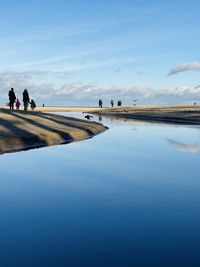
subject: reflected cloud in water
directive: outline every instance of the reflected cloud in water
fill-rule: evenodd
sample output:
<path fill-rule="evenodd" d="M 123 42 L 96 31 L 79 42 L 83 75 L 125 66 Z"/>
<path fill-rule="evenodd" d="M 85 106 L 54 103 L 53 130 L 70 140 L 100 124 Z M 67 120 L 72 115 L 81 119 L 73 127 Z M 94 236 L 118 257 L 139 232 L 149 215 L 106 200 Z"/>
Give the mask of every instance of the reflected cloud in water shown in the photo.
<path fill-rule="evenodd" d="M 182 152 L 189 153 L 193 154 L 199 152 L 200 148 L 200 144 L 187 144 L 175 141 L 175 140 L 167 138 L 167 140 L 168 144 L 176 150 Z"/>

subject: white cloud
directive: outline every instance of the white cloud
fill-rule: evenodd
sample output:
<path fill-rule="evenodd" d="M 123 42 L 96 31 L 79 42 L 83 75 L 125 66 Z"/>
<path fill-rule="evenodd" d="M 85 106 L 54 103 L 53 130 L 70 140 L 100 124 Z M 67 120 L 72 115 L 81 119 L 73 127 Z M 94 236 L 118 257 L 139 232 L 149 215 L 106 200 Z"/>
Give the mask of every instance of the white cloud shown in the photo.
<path fill-rule="evenodd" d="M 181 143 L 171 139 L 167 139 L 168 144 L 174 148 L 176 150 L 181 152 L 190 153 L 194 154 L 195 153 L 199 152 L 200 148 L 200 144 L 189 144 Z"/>
<path fill-rule="evenodd" d="M 168 88 L 160 90 L 151 87 L 127 86 L 102 86 L 98 84 L 94 84 L 77 82 L 67 82 L 62 78 L 67 78 L 70 73 L 69 71 L 43 71 L 33 70 L 35 71 L 19 72 L 9 71 L 0 73 L 0 91 L 1 99 L 6 99 L 8 89 L 12 87 L 15 88 L 17 95 L 21 93 L 24 88 L 28 88 L 30 93 L 35 98 L 42 99 L 53 98 L 51 99 L 62 98 L 75 99 L 89 101 L 95 101 L 99 98 L 110 99 L 121 99 L 123 103 L 132 104 L 131 99 L 139 99 L 138 104 L 163 104 L 191 102 L 198 102 L 198 98 L 200 101 L 200 87 L 181 86 L 174 88 Z M 53 76 L 55 78 L 61 78 L 60 82 L 48 82 L 50 81 L 54 81 L 54 79 L 48 79 Z"/>
<path fill-rule="evenodd" d="M 72 98 L 79 99 L 88 99 L 88 100 L 101 98 L 108 99 L 112 98 L 116 99 L 120 99 L 125 101 L 129 101 L 133 99 L 134 98 L 138 98 L 142 100 L 147 100 L 152 97 L 155 93 L 153 88 L 143 87 L 145 88 L 135 86 L 133 87 L 127 87 L 113 86 L 103 87 L 99 85 L 95 84 L 72 83 L 67 83 L 60 87 L 54 87 L 55 98 L 56 97 Z"/>
<path fill-rule="evenodd" d="M 196 61 L 191 62 L 182 64 L 181 64 L 173 68 L 169 71 L 168 76 L 176 74 L 181 72 L 190 71 L 200 71 L 200 62 Z"/>
<path fill-rule="evenodd" d="M 15 71 L 5 71 L 0 73 L 0 85 L 3 87 L 11 86 L 9 85 L 12 84 L 14 88 L 15 84 L 28 83 L 32 80 L 36 78 L 45 78 L 50 77 L 65 78 L 69 76 L 69 75 L 73 73 L 69 71 L 47 71 L 34 70 L 30 71 L 21 71 L 23 72 Z"/>
<path fill-rule="evenodd" d="M 195 97 L 199 98 L 200 96 L 200 87 L 181 86 L 180 86 L 173 88 L 175 87 L 164 89 L 166 90 L 161 90 L 159 94 L 158 92 L 158 96 L 161 95 L 170 96 L 174 98 L 175 97 L 181 97 L 186 99 L 188 98 Z"/>

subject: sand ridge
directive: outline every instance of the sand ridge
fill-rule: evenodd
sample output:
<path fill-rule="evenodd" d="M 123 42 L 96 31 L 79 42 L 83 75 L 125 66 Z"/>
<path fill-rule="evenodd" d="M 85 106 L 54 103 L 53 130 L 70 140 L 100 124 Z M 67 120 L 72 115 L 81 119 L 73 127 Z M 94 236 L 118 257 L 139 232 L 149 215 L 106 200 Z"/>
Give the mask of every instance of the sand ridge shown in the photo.
<path fill-rule="evenodd" d="M 48 113 L 36 112 L 29 112 L 20 111 L 12 110 L 14 111 L 0 109 L 0 154 L 8 152 L 12 152 L 45 146 L 57 145 L 71 142 L 83 140 L 89 138 L 106 130 L 108 128 L 99 123 L 67 117 Z"/>

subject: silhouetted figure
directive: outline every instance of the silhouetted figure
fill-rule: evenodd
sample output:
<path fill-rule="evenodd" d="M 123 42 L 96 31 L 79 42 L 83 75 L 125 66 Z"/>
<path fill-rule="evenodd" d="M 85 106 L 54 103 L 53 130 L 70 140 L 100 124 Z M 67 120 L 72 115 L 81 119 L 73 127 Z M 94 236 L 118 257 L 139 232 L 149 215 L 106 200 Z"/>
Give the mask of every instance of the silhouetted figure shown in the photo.
<path fill-rule="evenodd" d="M 29 95 L 27 89 L 25 89 L 23 93 L 23 97 L 24 109 L 26 112 L 28 110 L 28 106 L 30 102 L 30 100 Z"/>
<path fill-rule="evenodd" d="M 100 98 L 99 100 L 99 107 L 102 108 L 103 104 L 103 102 Z"/>
<path fill-rule="evenodd" d="M 86 115 L 85 118 L 89 120 L 94 117 L 90 115 Z"/>
<path fill-rule="evenodd" d="M 8 94 L 9 98 L 9 104 L 10 110 L 13 110 L 14 109 L 14 105 L 16 98 L 15 93 L 13 88 L 11 88 Z"/>
<path fill-rule="evenodd" d="M 36 104 L 34 100 L 32 99 L 30 103 L 32 111 L 36 108 Z"/>
<path fill-rule="evenodd" d="M 16 109 L 19 110 L 20 108 L 21 103 L 20 102 L 18 98 L 15 103 L 16 105 Z"/>
<path fill-rule="evenodd" d="M 194 105 L 196 105 L 196 102 L 194 102 Z"/>
<path fill-rule="evenodd" d="M 110 103 L 111 105 L 112 108 L 114 105 L 114 101 L 112 99 Z"/>
<path fill-rule="evenodd" d="M 45 107 L 45 104 L 43 104 L 43 107 Z"/>
<path fill-rule="evenodd" d="M 134 99 L 131 101 L 135 102 L 134 105 L 135 107 L 136 105 L 136 101 L 137 103 L 138 99 Z"/>
<path fill-rule="evenodd" d="M 122 104 L 121 100 L 118 101 L 118 106 L 121 106 Z"/>

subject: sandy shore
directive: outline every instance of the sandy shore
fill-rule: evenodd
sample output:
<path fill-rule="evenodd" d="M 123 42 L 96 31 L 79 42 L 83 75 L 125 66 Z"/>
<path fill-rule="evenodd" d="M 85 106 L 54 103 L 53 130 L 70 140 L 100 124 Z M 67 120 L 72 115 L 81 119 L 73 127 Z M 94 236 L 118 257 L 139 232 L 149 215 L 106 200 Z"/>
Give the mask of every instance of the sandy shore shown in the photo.
<path fill-rule="evenodd" d="M 0 109 L 0 154 L 4 153 L 30 149 L 45 146 L 55 145 L 78 141 L 89 138 L 108 129 L 101 124 L 94 122 L 76 119 L 52 114 L 37 112 L 11 111 L 4 109 L 5 110 Z"/>
<path fill-rule="evenodd" d="M 48 113 L 49 112 L 82 112 L 91 113 L 104 116 L 127 119 L 136 119 L 149 121 L 153 121 L 188 124 L 200 125 L 200 106 L 121 106 L 123 107 L 105 108 L 101 109 L 97 108 L 85 107 L 81 108 L 75 107 L 39 107 L 33 112 L 15 111 L 17 110 L 11 111 L 6 108 L 0 110 L 0 154 L 8 152 L 11 152 L 46 146 L 62 144 L 89 138 L 106 130 L 106 127 L 98 123 L 90 121 L 76 119 Z"/>
<path fill-rule="evenodd" d="M 97 109 L 92 111 L 91 113 L 97 114 L 99 115 L 112 117 L 132 119 L 137 119 L 151 121 L 156 121 L 173 123 L 192 124 L 196 125 L 200 124 L 200 106 L 196 105 L 197 106 L 191 105 L 193 106 L 186 105 L 188 106 L 131 106 L 126 106 L 110 108 Z"/>
<path fill-rule="evenodd" d="M 38 107 L 34 110 L 36 111 L 45 112 L 92 112 L 96 110 L 98 108 L 88 107 Z"/>
<path fill-rule="evenodd" d="M 45 107 L 35 107 L 37 108 L 33 111 L 46 112 L 92 112 L 98 109 L 98 107 L 60 107 L 52 106 L 49 106 Z M 9 110 L 9 107 L 4 106 L 0 106 L 0 110 L 1 109 Z M 23 107 L 21 107 L 20 110 L 23 110 Z M 29 106 L 29 111 L 31 110 Z"/>

